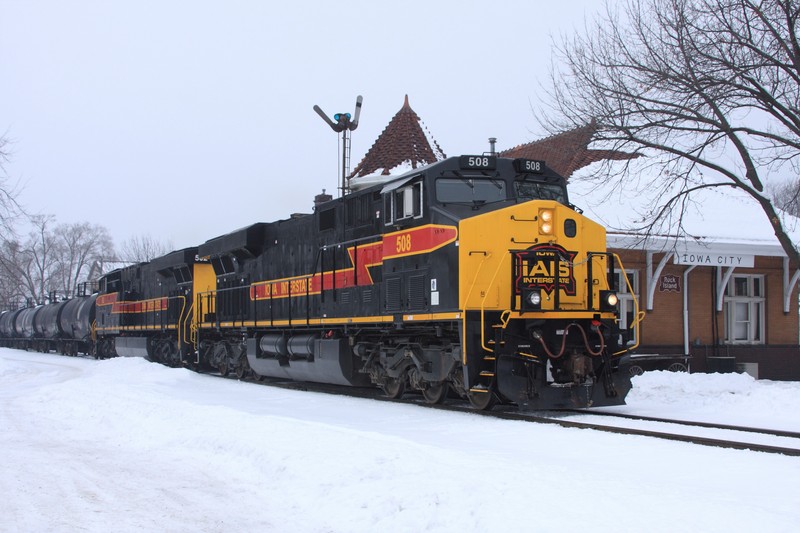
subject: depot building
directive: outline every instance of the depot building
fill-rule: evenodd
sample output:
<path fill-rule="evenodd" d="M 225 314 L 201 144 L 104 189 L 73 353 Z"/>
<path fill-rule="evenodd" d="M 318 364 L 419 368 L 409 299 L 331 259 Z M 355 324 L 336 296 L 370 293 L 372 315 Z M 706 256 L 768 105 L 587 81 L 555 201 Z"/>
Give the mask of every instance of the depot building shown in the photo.
<path fill-rule="evenodd" d="M 619 255 L 626 273 L 618 272 L 622 325 L 627 328 L 638 321 L 632 342 L 636 344 L 634 360 L 646 370 L 688 367 L 692 372 L 719 371 L 746 371 L 757 378 L 779 380 L 800 380 L 800 321 L 798 315 L 798 269 L 791 267 L 766 217 L 754 201 L 732 187 L 704 189 L 683 200 L 671 217 L 648 217 L 647 208 L 658 203 L 660 191 L 642 191 L 642 185 L 627 187 L 612 183 L 598 185 L 595 177 L 601 173 L 600 165 L 631 160 L 631 154 L 592 148 L 593 123 L 584 127 L 498 152 L 502 156 L 542 160 L 569 180 L 570 201 L 591 218 L 606 226 L 609 249 Z M 445 152 L 406 100 L 353 172 L 351 178 L 399 174 L 446 157 Z M 792 238 L 800 243 L 800 220 Z"/>
<path fill-rule="evenodd" d="M 677 362 L 695 371 L 746 371 L 755 377 L 778 380 L 800 380 L 800 323 L 798 317 L 798 269 L 792 268 L 767 218 L 756 202 L 738 189 L 727 186 L 699 190 L 677 203 L 678 207 L 660 221 L 652 213 L 676 192 L 642 187 L 646 179 L 628 189 L 621 183 L 597 184 L 598 166 L 629 156 L 591 148 L 592 125 L 506 151 L 507 157 L 542 157 L 569 178 L 570 201 L 607 228 L 608 247 L 622 258 L 628 282 L 619 274 L 623 325 L 633 324 L 637 317 L 633 295 L 638 303 L 641 320 L 633 342 L 638 344 L 636 351 L 643 369 L 666 369 Z M 794 241 L 800 243 L 800 222 L 788 216 L 788 226 Z"/>

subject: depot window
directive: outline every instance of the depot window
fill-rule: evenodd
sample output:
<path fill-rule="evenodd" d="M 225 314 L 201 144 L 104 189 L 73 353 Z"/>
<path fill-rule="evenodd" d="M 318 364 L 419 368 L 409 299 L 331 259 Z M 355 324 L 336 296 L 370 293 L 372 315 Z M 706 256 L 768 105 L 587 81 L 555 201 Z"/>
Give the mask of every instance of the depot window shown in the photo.
<path fill-rule="evenodd" d="M 725 339 L 727 343 L 764 344 L 765 302 L 764 275 L 733 275 L 726 286 L 724 301 Z"/>

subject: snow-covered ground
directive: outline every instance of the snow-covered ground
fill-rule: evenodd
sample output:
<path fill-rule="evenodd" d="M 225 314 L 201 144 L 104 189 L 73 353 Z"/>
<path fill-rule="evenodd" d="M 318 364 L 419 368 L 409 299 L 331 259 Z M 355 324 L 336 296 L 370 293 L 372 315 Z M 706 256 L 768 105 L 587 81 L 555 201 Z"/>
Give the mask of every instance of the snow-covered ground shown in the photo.
<path fill-rule="evenodd" d="M 102 361 L 0 349 L 0 531 L 180 532 L 255 531 L 304 532 L 685 531 L 796 531 L 800 520 L 800 458 L 725 449 L 436 411 L 419 407 L 288 390 L 226 380 L 124 358 Z M 698 375 L 649 373 L 635 379 L 628 406 L 618 410 L 651 415 L 800 430 L 800 383 L 756 381 L 746 375 Z"/>

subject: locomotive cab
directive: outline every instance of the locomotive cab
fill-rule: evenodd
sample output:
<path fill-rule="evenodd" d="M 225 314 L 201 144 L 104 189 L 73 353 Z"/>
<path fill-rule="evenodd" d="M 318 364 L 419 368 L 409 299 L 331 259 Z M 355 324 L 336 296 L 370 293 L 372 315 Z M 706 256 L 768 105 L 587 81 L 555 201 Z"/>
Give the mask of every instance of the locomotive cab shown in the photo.
<path fill-rule="evenodd" d="M 395 323 L 408 338 L 388 341 L 379 351 L 381 368 L 372 378 L 393 396 L 407 384 L 427 392 L 446 382 L 480 409 L 489 407 L 498 399 L 531 408 L 571 407 L 622 403 L 631 382 L 619 369 L 626 333 L 618 328 L 615 272 L 621 265 L 606 249 L 604 228 L 584 216 L 569 203 L 565 180 L 539 161 L 481 155 L 452 158 L 401 176 L 383 186 L 383 281 L 384 311 L 396 312 Z M 458 360 L 451 366 L 450 356 Z"/>
<path fill-rule="evenodd" d="M 461 268 L 460 301 L 467 316 L 463 358 L 465 386 L 473 403 L 488 406 L 498 398 L 531 408 L 569 407 L 623 403 L 630 386 L 629 378 L 619 368 L 626 349 L 624 342 L 627 333 L 619 330 L 615 270 L 621 267 L 619 260 L 606 251 L 605 230 L 598 224 L 586 218 L 569 204 L 563 179 L 553 174 L 542 162 L 525 160 L 483 161 L 485 166 L 512 165 L 513 204 L 459 221 L 459 260 Z"/>

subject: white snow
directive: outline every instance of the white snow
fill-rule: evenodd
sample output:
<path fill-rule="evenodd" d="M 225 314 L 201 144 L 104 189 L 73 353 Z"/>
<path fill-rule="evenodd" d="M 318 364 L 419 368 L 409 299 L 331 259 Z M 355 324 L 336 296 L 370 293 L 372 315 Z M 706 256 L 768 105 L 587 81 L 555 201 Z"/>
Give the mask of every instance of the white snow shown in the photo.
<path fill-rule="evenodd" d="M 257 531 L 325 532 L 660 531 L 795 531 L 800 520 L 800 458 L 724 449 L 431 410 L 423 407 L 280 389 L 165 368 L 133 357 L 99 361 L 0 349 L 0 531 L 178 532 Z M 800 383 L 756 381 L 746 375 L 700 375 L 649 373 L 635 379 L 626 412 L 769 427 L 800 431 Z"/>
<path fill-rule="evenodd" d="M 672 209 L 664 210 L 666 203 L 679 192 L 678 183 L 667 184 L 662 176 L 654 173 L 657 166 L 652 161 L 621 162 L 634 168 L 631 178 L 625 181 L 622 187 L 617 180 L 601 181 L 605 162 L 595 163 L 580 170 L 569 181 L 570 201 L 582 209 L 585 215 L 607 227 L 610 240 L 619 245 L 637 243 L 647 232 L 646 225 L 656 219 L 655 226 L 649 230 L 648 241 L 653 249 L 674 245 L 676 240 L 683 240 L 689 247 L 708 246 L 736 248 L 764 255 L 785 255 L 766 215 L 756 200 L 741 190 L 729 186 L 724 179 L 697 175 L 690 180 L 689 186 L 714 183 L 726 183 L 724 186 L 694 190 Z M 800 243 L 800 219 L 778 210 L 786 231 L 795 243 Z"/>

